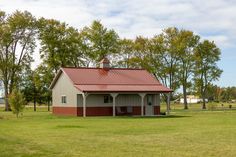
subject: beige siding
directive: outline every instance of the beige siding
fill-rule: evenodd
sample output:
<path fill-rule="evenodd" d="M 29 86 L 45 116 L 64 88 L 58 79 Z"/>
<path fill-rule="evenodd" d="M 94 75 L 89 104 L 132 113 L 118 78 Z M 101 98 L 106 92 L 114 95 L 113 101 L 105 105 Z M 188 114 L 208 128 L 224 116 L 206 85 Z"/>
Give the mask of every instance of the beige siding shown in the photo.
<path fill-rule="evenodd" d="M 140 106 L 141 104 L 141 97 L 137 94 L 119 94 L 116 98 L 116 106 Z M 104 103 L 104 98 L 105 94 L 91 94 L 87 97 L 86 102 L 86 106 L 89 107 L 93 107 L 112 106 L 112 103 Z M 156 106 L 160 105 L 160 94 L 155 94 L 153 97 L 153 105 Z M 82 105 L 83 99 L 81 94 L 79 94 L 77 98 L 78 102 L 78 106 L 82 107 Z M 145 95 L 145 101 L 144 99 L 145 106 L 147 103 L 147 98 Z"/>
<path fill-rule="evenodd" d="M 73 107 L 77 106 L 77 94 L 80 93 L 73 85 L 68 76 L 63 73 L 62 73 L 54 87 L 52 91 L 53 101 L 53 106 L 66 106 Z M 64 96 L 62 95 L 66 96 L 66 100 L 67 102 L 65 104 L 61 102 L 61 96 Z"/>
<path fill-rule="evenodd" d="M 141 97 L 137 94 L 121 94 L 117 96 L 116 99 L 116 106 L 140 106 L 141 104 Z"/>
<path fill-rule="evenodd" d="M 77 94 L 77 105 L 78 107 L 82 107 L 83 105 L 83 99 L 82 94 Z"/>
<path fill-rule="evenodd" d="M 154 101 L 153 99 L 154 103 L 154 106 L 160 106 L 160 94 L 155 94 L 154 97 Z"/>
<path fill-rule="evenodd" d="M 152 103 L 153 101 L 153 106 L 160 106 L 160 94 L 159 93 L 157 94 L 152 94 L 153 96 Z M 144 105 L 147 105 L 147 94 L 144 99 Z"/>
<path fill-rule="evenodd" d="M 86 102 L 86 106 L 91 107 L 108 106 L 112 106 L 112 103 L 104 103 L 104 98 L 105 94 L 91 94 L 87 97 Z"/>

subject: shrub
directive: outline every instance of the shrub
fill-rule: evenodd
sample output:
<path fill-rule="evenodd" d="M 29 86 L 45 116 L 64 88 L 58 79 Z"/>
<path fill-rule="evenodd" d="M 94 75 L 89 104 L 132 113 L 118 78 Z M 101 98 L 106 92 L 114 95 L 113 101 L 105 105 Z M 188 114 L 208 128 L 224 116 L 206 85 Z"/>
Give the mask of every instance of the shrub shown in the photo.
<path fill-rule="evenodd" d="M 25 106 L 26 102 L 24 97 L 22 93 L 15 89 L 14 89 L 10 95 L 9 98 L 9 102 L 13 113 L 16 114 L 17 119 L 19 115 L 19 113 L 23 112 L 23 110 Z"/>

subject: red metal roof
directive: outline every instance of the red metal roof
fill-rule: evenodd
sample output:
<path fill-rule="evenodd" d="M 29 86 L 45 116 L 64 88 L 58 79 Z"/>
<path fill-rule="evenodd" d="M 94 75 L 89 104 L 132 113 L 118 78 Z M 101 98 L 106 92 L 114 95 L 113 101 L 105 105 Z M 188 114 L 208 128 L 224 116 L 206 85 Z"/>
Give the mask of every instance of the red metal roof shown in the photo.
<path fill-rule="evenodd" d="M 113 92 L 117 91 L 122 92 L 132 92 L 137 91 L 144 92 L 171 92 L 172 90 L 164 86 L 156 79 L 149 73 L 145 70 L 141 69 L 135 69 L 113 68 L 108 69 L 110 70 L 105 70 L 101 68 L 62 68 L 61 70 L 70 78 L 76 88 L 81 91 L 86 92 Z"/>
<path fill-rule="evenodd" d="M 165 87 L 162 85 L 75 85 L 75 87 L 81 91 L 94 92 L 102 91 L 105 92 L 137 92 L 168 92 L 172 91 L 170 89 Z"/>

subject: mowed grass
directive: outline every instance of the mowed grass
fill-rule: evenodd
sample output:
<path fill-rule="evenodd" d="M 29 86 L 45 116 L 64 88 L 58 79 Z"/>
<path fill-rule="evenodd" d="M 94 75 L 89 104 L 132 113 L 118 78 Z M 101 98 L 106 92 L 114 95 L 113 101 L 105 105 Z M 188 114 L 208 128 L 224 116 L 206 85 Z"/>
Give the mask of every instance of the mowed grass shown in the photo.
<path fill-rule="evenodd" d="M 20 156 L 24 157 L 31 156 L 35 157 L 39 156 L 46 157 L 72 157 L 74 156 L 85 157 L 89 156 L 94 157 L 119 157 L 123 156 L 130 157 L 156 156 L 179 157 L 232 157 L 236 156 L 236 111 L 231 110 L 223 111 L 188 111 L 182 112 L 178 110 L 172 110 L 170 117 L 148 117 L 144 118 L 136 117 L 88 117 L 84 118 L 80 117 L 62 117 L 54 116 L 49 112 L 43 110 L 36 112 L 27 109 L 22 118 L 16 119 L 14 115 L 10 112 L 0 112 L 0 156 L 5 157 L 11 156 L 16 157 Z"/>

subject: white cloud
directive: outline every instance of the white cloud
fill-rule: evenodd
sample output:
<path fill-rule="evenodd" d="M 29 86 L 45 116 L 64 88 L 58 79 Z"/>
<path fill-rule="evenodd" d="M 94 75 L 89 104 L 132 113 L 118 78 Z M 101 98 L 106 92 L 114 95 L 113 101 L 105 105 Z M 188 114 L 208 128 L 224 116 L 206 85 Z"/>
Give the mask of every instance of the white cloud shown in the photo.
<path fill-rule="evenodd" d="M 201 0 L 148 0 L 150 1 L 142 0 L 122 0 L 118 1 L 102 0 L 95 0 L 91 1 L 81 0 L 33 0 L 16 0 L 12 1 L 8 0 L 0 0 L 0 8 L 8 13 L 10 13 L 16 10 L 28 10 L 34 15 L 38 17 L 54 18 L 65 22 L 79 29 L 89 24 L 94 20 L 99 19 L 107 27 L 115 29 L 121 37 L 132 38 L 138 35 L 142 35 L 148 37 L 161 32 L 161 30 L 167 27 L 175 26 L 179 28 L 189 29 L 200 35 L 205 39 L 213 40 L 219 45 L 221 49 L 232 47 L 235 47 L 234 43 L 236 42 L 236 0 L 207 0 L 209 1 Z"/>
<path fill-rule="evenodd" d="M 233 45 L 228 37 L 223 35 L 217 35 L 213 36 L 204 36 L 201 38 L 206 39 L 213 41 L 220 47 L 228 47 L 233 46 Z"/>
<path fill-rule="evenodd" d="M 196 1 L 192 0 L 151 0 L 147 1 L 143 0 L 134 0 L 126 1 L 128 0 L 114 1 L 104 0 L 100 1 L 96 0 L 92 1 L 80 0 L 81 1 L 75 0 L 70 1 L 62 0 L 17 0 L 13 1 L 5 0 L 1 0 L 0 7 L 7 12 L 11 12 L 17 9 L 22 10 L 28 10 L 38 17 L 43 16 L 47 18 L 53 18 L 64 21 L 78 28 L 81 28 L 86 25 L 90 24 L 93 19 L 100 19 L 108 27 L 113 28 L 119 32 L 122 37 L 128 36 L 145 35 L 149 36 L 157 33 L 163 28 L 171 26 L 175 26 L 182 28 L 190 29 L 202 35 L 206 32 L 208 33 L 212 31 L 227 35 L 233 34 L 236 35 L 235 24 L 236 26 L 236 2 L 232 1 L 216 0 L 210 0 L 206 1 L 200 0 Z"/>

